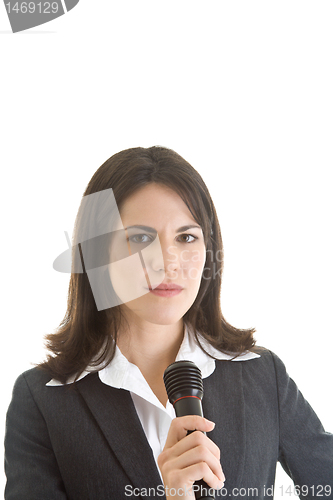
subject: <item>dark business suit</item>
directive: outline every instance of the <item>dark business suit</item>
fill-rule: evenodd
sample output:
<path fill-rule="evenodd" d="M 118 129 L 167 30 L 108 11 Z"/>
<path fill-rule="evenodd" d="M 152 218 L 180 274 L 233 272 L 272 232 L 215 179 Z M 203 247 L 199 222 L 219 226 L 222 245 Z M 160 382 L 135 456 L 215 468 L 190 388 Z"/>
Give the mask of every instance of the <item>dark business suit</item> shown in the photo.
<path fill-rule="evenodd" d="M 58 387 L 44 386 L 52 378 L 46 373 L 35 368 L 20 375 L 15 384 L 7 416 L 5 465 L 7 475 L 6 500 L 97 500 L 131 498 L 163 498 L 161 482 L 151 450 L 142 428 L 129 392 L 122 389 L 115 389 L 101 382 L 97 373 L 88 375 L 75 384 Z M 320 485 L 333 485 L 333 434 L 325 432 L 318 418 L 287 374 L 281 359 L 267 350 L 258 358 L 246 361 L 217 361 L 214 373 L 204 380 L 203 412 L 205 416 L 217 424 L 209 436 L 220 448 L 222 466 L 226 479 L 227 498 L 272 498 L 266 490 L 274 484 L 276 464 L 278 460 L 297 485 L 309 485 L 309 499 L 321 492 L 321 499 L 333 498 L 333 494 L 326 496 Z M 232 488 L 246 488 L 246 495 L 233 495 Z"/>

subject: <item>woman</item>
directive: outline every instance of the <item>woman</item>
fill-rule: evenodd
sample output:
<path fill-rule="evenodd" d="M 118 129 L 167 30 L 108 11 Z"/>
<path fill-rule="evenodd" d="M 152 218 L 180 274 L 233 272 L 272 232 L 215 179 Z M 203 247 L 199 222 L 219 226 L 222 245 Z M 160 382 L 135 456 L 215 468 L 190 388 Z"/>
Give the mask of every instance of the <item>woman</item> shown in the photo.
<path fill-rule="evenodd" d="M 332 498 L 333 470 L 333 435 L 325 432 L 318 418 L 287 374 L 282 362 L 272 351 L 255 347 L 254 330 L 238 330 L 224 320 L 220 307 L 220 292 L 223 257 L 221 234 L 215 209 L 206 186 L 198 173 L 174 151 L 160 147 L 130 149 L 114 155 L 96 171 L 85 191 L 75 225 L 67 313 L 57 332 L 47 336 L 50 352 L 47 361 L 21 375 L 16 381 L 7 417 L 6 447 L 7 499 L 55 499 L 164 498 L 191 498 L 193 482 L 203 479 L 218 496 L 264 498 L 272 497 L 277 460 L 298 486 L 300 496 Z M 206 418 L 195 416 L 175 417 L 174 409 L 168 401 L 162 375 L 169 364 L 182 359 L 192 360 L 201 369 L 204 386 L 203 411 Z"/>

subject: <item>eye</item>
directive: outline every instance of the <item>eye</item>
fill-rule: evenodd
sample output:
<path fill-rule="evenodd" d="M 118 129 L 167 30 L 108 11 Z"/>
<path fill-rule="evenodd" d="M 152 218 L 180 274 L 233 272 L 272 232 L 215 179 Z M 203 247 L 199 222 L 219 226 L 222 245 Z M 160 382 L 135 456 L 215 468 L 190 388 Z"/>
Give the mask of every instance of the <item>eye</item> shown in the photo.
<path fill-rule="evenodd" d="M 137 235 L 133 235 L 127 239 L 132 242 L 137 244 L 142 243 L 147 243 L 153 239 L 146 234 L 135 234 Z"/>
<path fill-rule="evenodd" d="M 186 243 L 191 243 L 198 239 L 199 238 L 195 236 L 187 233 L 183 233 L 185 234 L 180 235 L 180 238 L 184 237 L 186 238 L 188 237 L 193 239 L 189 241 L 190 240 L 184 241 L 184 240 L 181 242 Z"/>

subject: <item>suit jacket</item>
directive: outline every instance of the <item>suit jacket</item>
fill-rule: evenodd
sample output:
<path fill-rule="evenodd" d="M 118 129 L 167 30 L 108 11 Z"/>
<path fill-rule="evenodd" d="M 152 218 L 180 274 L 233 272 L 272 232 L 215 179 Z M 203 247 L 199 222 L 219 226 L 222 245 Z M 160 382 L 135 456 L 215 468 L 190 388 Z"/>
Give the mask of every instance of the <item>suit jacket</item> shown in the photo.
<path fill-rule="evenodd" d="M 7 413 L 5 444 L 5 466 L 7 477 L 5 500 L 96 500 L 138 498 L 165 498 L 163 487 L 153 456 L 135 409 L 130 393 L 126 390 L 113 388 L 101 382 L 97 373 L 90 374 L 74 384 L 56 387 L 44 386 L 52 377 L 36 367 L 20 375 L 15 383 L 12 400 Z M 205 416 L 217 424 L 209 436 L 220 448 L 222 467 L 226 478 L 224 489 L 217 492 L 216 497 L 255 499 L 271 499 L 276 467 L 278 460 L 297 486 L 303 487 L 303 498 L 333 498 L 328 486 L 333 487 L 333 434 L 326 432 L 315 413 L 286 372 L 284 364 L 273 352 L 267 350 L 258 358 L 242 362 L 216 360 L 216 369 L 204 382 L 203 412 Z"/>

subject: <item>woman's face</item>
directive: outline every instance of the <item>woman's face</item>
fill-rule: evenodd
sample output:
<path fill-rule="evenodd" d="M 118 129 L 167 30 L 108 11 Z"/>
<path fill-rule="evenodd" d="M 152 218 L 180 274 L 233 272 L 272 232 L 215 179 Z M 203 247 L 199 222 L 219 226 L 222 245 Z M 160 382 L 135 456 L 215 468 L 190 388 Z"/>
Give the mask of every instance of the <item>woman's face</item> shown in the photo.
<path fill-rule="evenodd" d="M 181 198 L 171 189 L 159 184 L 153 183 L 140 189 L 127 199 L 120 210 L 121 221 L 126 231 L 119 231 L 120 239 L 116 236 L 111 248 L 111 263 L 109 267 L 110 278 L 114 289 L 120 300 L 120 306 L 127 317 L 134 315 L 150 323 L 164 325 L 177 323 L 193 304 L 199 289 L 206 256 L 202 229 L 193 218 L 189 210 Z M 158 290 L 159 284 L 173 286 L 178 284 L 179 290 L 165 292 Z M 122 229 L 121 224 L 117 229 Z M 185 226 L 196 226 L 190 228 Z M 136 226 L 146 226 L 141 228 Z"/>

